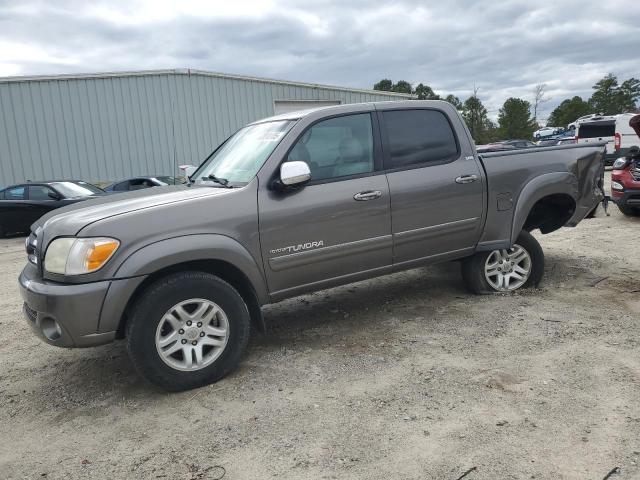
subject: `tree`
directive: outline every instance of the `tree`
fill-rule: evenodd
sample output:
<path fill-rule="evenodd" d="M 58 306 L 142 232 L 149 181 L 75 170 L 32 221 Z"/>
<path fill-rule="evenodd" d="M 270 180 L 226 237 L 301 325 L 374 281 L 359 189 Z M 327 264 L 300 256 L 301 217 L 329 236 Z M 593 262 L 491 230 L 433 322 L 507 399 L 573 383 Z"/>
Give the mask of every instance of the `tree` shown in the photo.
<path fill-rule="evenodd" d="M 618 111 L 618 89 L 619 87 L 617 77 L 610 73 L 600 80 L 593 86 L 594 92 L 589 102 L 593 110 L 597 113 L 608 115 L 619 113 Z"/>
<path fill-rule="evenodd" d="M 446 96 L 444 100 L 451 104 L 459 111 L 463 110 L 463 105 L 459 98 L 454 95 L 450 94 Z"/>
<path fill-rule="evenodd" d="M 373 90 L 385 91 L 392 91 L 393 86 L 393 82 L 391 80 L 387 79 L 384 79 L 374 84 Z"/>
<path fill-rule="evenodd" d="M 550 98 L 545 96 L 546 90 L 547 85 L 545 83 L 541 83 L 536 85 L 533 92 L 534 94 L 534 101 L 533 106 L 534 110 L 533 115 L 533 119 L 537 124 L 538 118 L 538 112 L 541 105 L 549 100 Z"/>
<path fill-rule="evenodd" d="M 440 96 L 436 94 L 430 86 L 424 85 L 421 82 L 415 89 L 414 93 L 416 94 L 419 100 L 439 100 Z"/>
<path fill-rule="evenodd" d="M 394 84 L 390 79 L 384 79 L 374 84 L 374 90 L 385 91 L 389 91 L 401 93 L 406 93 L 410 94 L 414 92 L 411 84 L 409 82 L 402 80 L 399 81 Z"/>
<path fill-rule="evenodd" d="M 504 138 L 512 139 L 519 138 L 530 138 L 536 128 L 536 124 L 534 120 L 531 116 L 531 104 L 527 101 L 522 99 L 511 97 L 506 100 L 499 112 L 498 118 L 499 130 L 500 135 Z"/>
<path fill-rule="evenodd" d="M 400 80 L 393 85 L 392 90 L 393 92 L 404 93 L 410 94 L 413 93 L 412 85 L 410 83 L 403 80 Z"/>
<path fill-rule="evenodd" d="M 477 95 L 478 90 L 475 88 L 473 95 L 464 102 L 462 110 L 462 115 L 467 125 L 476 144 L 483 144 L 491 140 L 488 134 L 490 121 L 487 116 L 487 111 Z"/>
<path fill-rule="evenodd" d="M 555 126 L 566 126 L 582 116 L 588 115 L 593 112 L 592 108 L 589 103 L 585 101 L 579 96 L 574 96 L 573 98 L 564 100 L 551 112 L 546 125 Z"/>
<path fill-rule="evenodd" d="M 610 73 L 593 86 L 594 92 L 589 102 L 594 112 L 606 115 L 611 115 L 633 111 L 637 108 L 636 103 L 640 98 L 640 80 L 633 78 L 628 79 L 619 85 L 617 77 Z"/>
<path fill-rule="evenodd" d="M 640 97 L 640 80 L 632 77 L 621 84 L 619 88 L 619 101 L 620 113 L 632 112 L 636 110 L 637 106 L 636 104 Z"/>

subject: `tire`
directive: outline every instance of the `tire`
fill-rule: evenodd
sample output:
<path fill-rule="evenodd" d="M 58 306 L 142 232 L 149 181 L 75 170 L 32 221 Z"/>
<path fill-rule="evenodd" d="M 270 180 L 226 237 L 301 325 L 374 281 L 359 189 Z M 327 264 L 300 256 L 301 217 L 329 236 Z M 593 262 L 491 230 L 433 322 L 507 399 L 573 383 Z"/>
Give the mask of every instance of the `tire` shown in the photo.
<path fill-rule="evenodd" d="M 523 288 L 538 287 L 544 273 L 544 253 L 538 241 L 528 232 L 523 230 L 518 237 L 513 248 L 506 250 L 499 250 L 484 252 L 479 252 L 472 256 L 465 259 L 462 264 L 462 276 L 466 287 L 475 294 L 506 293 Z M 513 259 L 515 265 L 509 263 L 500 265 L 503 258 Z M 504 287 L 505 277 L 509 277 L 508 285 Z M 485 275 L 486 268 L 490 271 L 491 275 Z M 526 270 L 528 274 L 522 274 L 521 270 Z M 502 282 L 498 281 L 501 274 L 503 278 Z M 505 264 L 508 273 L 504 275 Z M 502 283 L 502 289 L 496 286 Z M 499 267 L 502 272 L 496 272 Z M 518 279 L 516 274 L 523 278 Z M 520 271 L 515 268 L 520 266 Z M 522 251 L 526 253 L 522 257 Z"/>
<path fill-rule="evenodd" d="M 247 347 L 250 331 L 250 314 L 244 299 L 231 285 L 214 275 L 205 272 L 190 271 L 171 274 L 156 281 L 147 288 L 134 304 L 125 332 L 128 353 L 136 369 L 145 379 L 167 391 L 183 391 L 214 383 L 232 371 L 239 363 Z"/>
<path fill-rule="evenodd" d="M 618 205 L 618 209 L 626 216 L 636 217 L 640 216 L 640 208 L 628 207 L 630 206 L 622 205 Z"/>

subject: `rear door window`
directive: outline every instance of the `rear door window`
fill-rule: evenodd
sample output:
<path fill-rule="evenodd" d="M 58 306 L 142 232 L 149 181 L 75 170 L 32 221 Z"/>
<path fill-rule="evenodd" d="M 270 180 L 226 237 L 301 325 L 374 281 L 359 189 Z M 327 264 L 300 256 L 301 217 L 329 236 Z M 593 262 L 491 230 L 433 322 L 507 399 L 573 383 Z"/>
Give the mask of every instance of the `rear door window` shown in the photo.
<path fill-rule="evenodd" d="M 7 189 L 5 195 L 7 200 L 25 200 L 26 189 L 25 186 L 17 186 L 19 187 L 15 187 Z"/>
<path fill-rule="evenodd" d="M 592 123 L 580 124 L 578 132 L 578 138 L 590 138 L 613 137 L 615 134 L 615 121 L 610 123 Z"/>
<path fill-rule="evenodd" d="M 29 200 L 40 201 L 47 201 L 54 200 L 54 198 L 50 197 L 49 194 L 56 194 L 50 187 L 43 185 L 29 185 Z"/>
<path fill-rule="evenodd" d="M 385 159 L 385 169 L 393 169 L 418 165 L 441 164 L 455 160 L 459 155 L 458 145 L 452 128 L 447 118 L 442 112 L 435 110 L 417 110 L 384 111 L 382 115 L 385 128 L 388 154 Z"/>

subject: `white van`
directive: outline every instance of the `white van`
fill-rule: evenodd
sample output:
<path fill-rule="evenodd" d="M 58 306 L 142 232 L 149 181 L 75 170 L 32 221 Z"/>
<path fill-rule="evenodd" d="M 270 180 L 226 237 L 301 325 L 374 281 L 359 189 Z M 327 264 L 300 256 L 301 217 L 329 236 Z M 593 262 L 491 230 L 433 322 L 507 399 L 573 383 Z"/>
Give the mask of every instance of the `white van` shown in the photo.
<path fill-rule="evenodd" d="M 586 120 L 577 122 L 576 131 L 576 143 L 586 143 L 607 142 L 605 160 L 605 165 L 612 165 L 617 158 L 625 155 L 629 148 L 633 146 L 638 146 L 640 140 L 633 130 L 629 125 L 629 120 L 636 114 L 630 113 L 609 116 L 593 116 Z"/>

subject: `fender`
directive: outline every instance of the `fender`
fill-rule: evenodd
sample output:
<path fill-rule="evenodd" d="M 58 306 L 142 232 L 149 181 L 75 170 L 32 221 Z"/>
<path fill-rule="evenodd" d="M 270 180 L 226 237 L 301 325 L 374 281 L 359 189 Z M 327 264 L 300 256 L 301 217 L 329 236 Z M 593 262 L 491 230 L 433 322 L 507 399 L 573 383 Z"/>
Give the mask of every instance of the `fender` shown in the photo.
<path fill-rule="evenodd" d="M 526 184 L 519 194 L 513 217 L 510 241 L 513 246 L 534 204 L 544 197 L 554 194 L 564 194 L 572 197 L 576 201 L 578 194 L 578 182 L 576 176 L 568 172 L 553 172 L 538 176 L 534 178 Z"/>
<path fill-rule="evenodd" d="M 174 265 L 191 261 L 204 260 L 220 260 L 231 264 L 242 271 L 252 285 L 261 304 L 268 303 L 269 296 L 262 270 L 258 266 L 257 262 L 245 247 L 235 240 L 227 236 L 218 234 L 194 234 L 171 238 L 154 243 L 140 249 L 129 256 L 118 268 L 116 274 L 117 278 L 144 276 Z"/>
<path fill-rule="evenodd" d="M 259 304 L 248 305 L 250 309 L 257 309 L 257 321 L 264 332 L 264 323 L 260 314 L 259 305 L 269 303 L 269 296 L 263 274 L 250 253 L 237 241 L 227 236 L 216 234 L 193 234 L 162 240 L 143 247 L 132 254 L 117 268 L 116 277 L 112 281 L 103 304 L 98 332 L 114 331 L 118 329 L 126 306 L 137 288 L 150 274 L 171 266 L 190 261 L 207 260 L 219 260 L 227 262 L 239 269 L 247 278 L 253 287 Z"/>

